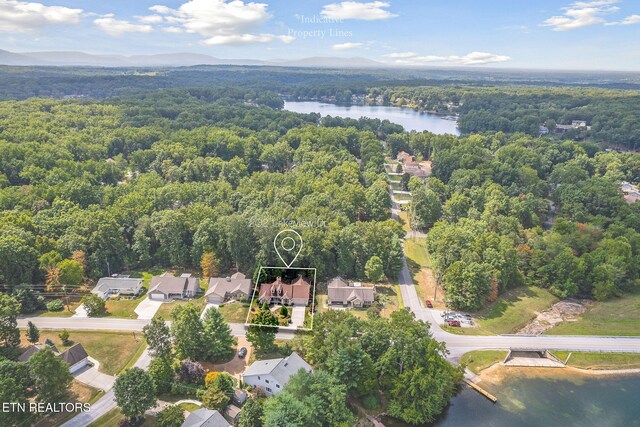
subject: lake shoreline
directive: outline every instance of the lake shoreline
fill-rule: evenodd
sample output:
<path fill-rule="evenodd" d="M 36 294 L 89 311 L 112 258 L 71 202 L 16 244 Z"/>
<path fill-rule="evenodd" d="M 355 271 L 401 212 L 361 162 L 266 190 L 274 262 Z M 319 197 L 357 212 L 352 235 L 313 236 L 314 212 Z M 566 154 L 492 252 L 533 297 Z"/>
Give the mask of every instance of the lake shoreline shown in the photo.
<path fill-rule="evenodd" d="M 587 369 L 568 366 L 561 368 L 515 367 L 505 366 L 498 362 L 482 370 L 476 374 L 476 382 L 480 384 L 488 383 L 494 386 L 499 386 L 508 378 L 513 377 L 517 377 L 525 379 L 534 378 L 549 378 L 570 380 L 572 379 L 579 380 L 583 377 L 621 377 L 640 375 L 640 368 L 616 369 Z"/>
<path fill-rule="evenodd" d="M 387 120 L 392 123 L 401 125 L 408 132 L 414 131 L 418 132 L 427 131 L 439 135 L 448 134 L 459 136 L 458 119 L 456 115 L 418 110 L 408 107 L 403 107 L 392 105 L 348 104 L 343 104 L 315 101 L 293 101 L 285 99 L 283 110 L 304 114 L 316 113 L 323 117 L 329 116 L 356 119 L 363 117 L 372 119 Z"/>

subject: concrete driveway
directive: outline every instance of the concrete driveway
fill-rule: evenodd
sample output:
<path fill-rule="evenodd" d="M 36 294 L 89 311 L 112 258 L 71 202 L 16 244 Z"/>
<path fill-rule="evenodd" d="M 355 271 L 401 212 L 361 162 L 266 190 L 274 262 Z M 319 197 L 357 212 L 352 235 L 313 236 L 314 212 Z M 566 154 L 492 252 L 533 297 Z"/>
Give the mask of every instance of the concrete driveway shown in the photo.
<path fill-rule="evenodd" d="M 71 316 L 73 317 L 76 318 L 88 318 L 88 314 L 83 304 L 80 304 L 75 310 L 75 314 Z"/>
<path fill-rule="evenodd" d="M 291 310 L 291 326 L 296 327 L 302 327 L 304 326 L 305 314 L 305 307 L 292 307 Z"/>
<path fill-rule="evenodd" d="M 138 315 L 138 319 L 148 320 L 153 318 L 156 313 L 160 307 L 164 303 L 161 301 L 150 300 L 148 297 L 141 301 L 134 311 Z"/>
<path fill-rule="evenodd" d="M 212 307 L 216 308 L 217 309 L 219 308 L 219 304 L 209 303 L 207 303 L 201 314 L 201 319 L 203 319 L 207 311 Z"/>
<path fill-rule="evenodd" d="M 99 364 L 95 359 L 89 358 L 89 360 L 93 363 L 93 367 L 89 365 L 73 374 L 74 378 L 78 381 L 100 390 L 109 391 L 113 386 L 115 381 L 115 377 L 99 372 Z"/>

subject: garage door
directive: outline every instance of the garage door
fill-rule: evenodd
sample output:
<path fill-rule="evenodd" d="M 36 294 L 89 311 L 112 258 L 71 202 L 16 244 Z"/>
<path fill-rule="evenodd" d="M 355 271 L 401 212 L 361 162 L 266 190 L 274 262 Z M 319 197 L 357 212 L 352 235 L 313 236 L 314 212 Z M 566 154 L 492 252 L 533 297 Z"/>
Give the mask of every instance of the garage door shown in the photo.
<path fill-rule="evenodd" d="M 149 294 L 149 298 L 153 300 L 164 300 L 164 296 L 163 294 L 159 294 L 155 293 L 157 294 Z"/>

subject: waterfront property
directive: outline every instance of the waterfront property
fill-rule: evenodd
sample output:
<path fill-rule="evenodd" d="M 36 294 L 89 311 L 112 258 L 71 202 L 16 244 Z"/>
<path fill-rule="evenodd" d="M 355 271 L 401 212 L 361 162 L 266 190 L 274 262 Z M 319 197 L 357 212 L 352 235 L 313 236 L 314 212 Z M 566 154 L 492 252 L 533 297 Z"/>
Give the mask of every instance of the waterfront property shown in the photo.
<path fill-rule="evenodd" d="M 328 287 L 328 305 L 341 305 L 349 307 L 356 307 L 358 308 L 371 305 L 374 301 L 374 296 L 375 292 L 374 287 L 364 286 L 358 282 L 352 282 L 350 283 L 338 276 L 329 282 Z"/>
<path fill-rule="evenodd" d="M 259 297 L 259 303 L 264 304 L 301 305 L 306 306 L 309 302 L 311 286 L 305 279 L 300 276 L 290 284 L 288 284 L 282 281 L 281 277 L 277 277 L 273 283 L 265 283 L 260 286 Z"/>
<path fill-rule="evenodd" d="M 292 354 L 285 358 L 264 360 L 256 361 L 247 368 L 242 377 L 244 383 L 257 388 L 267 395 L 272 395 L 280 392 L 292 376 L 302 369 L 308 372 L 312 371 L 311 366 L 294 351 Z"/>
<path fill-rule="evenodd" d="M 216 304 L 220 304 L 230 299 L 240 300 L 248 298 L 251 292 L 251 279 L 247 279 L 245 275 L 239 272 L 225 278 L 211 278 L 209 281 L 209 287 L 205 294 L 206 303 Z"/>
<path fill-rule="evenodd" d="M 135 296 L 139 295 L 142 290 L 142 279 L 132 278 L 128 276 L 121 276 L 117 275 L 113 277 L 107 277 L 101 278 L 91 292 L 101 298 L 108 299 L 112 296 L 118 296 L 122 295 Z"/>
<path fill-rule="evenodd" d="M 194 278 L 189 274 L 184 274 L 179 277 L 175 277 L 167 273 L 166 273 L 161 276 L 153 276 L 150 282 L 148 295 L 151 300 L 160 300 L 167 301 L 177 299 L 193 298 L 200 291 L 198 278 Z"/>

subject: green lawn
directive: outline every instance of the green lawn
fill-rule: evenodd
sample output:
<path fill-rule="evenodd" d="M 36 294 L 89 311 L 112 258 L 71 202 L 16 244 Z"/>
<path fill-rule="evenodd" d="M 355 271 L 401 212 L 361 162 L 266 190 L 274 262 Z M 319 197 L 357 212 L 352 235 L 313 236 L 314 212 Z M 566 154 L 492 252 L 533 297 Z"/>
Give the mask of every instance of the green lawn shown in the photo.
<path fill-rule="evenodd" d="M 66 305 L 62 311 L 55 312 L 49 311 L 42 311 L 32 314 L 32 316 L 49 317 L 69 317 L 73 316 L 76 308 L 80 305 L 79 301 L 75 302 L 71 302 L 68 309 Z"/>
<path fill-rule="evenodd" d="M 189 303 L 193 303 L 197 307 L 199 311 L 202 311 L 206 305 L 206 303 L 203 297 L 190 301 L 182 300 L 176 300 L 172 302 L 167 302 L 162 304 L 156 313 L 154 317 L 158 317 L 162 316 L 166 320 L 172 320 L 171 313 L 174 308 L 179 305 L 183 305 Z"/>
<path fill-rule="evenodd" d="M 404 246 L 405 254 L 410 265 L 414 263 L 413 267 L 420 268 L 431 268 L 431 260 L 426 247 L 426 238 L 408 238 L 404 240 Z"/>
<path fill-rule="evenodd" d="M 132 333 L 118 332 L 88 331 L 74 331 L 69 331 L 72 344 L 81 343 L 89 355 L 100 362 L 100 371 L 110 375 L 116 375 L 126 366 L 133 363 L 137 357 L 141 354 L 141 349 L 146 345 L 141 332 Z M 60 330 L 40 330 L 40 342 L 44 342 L 46 338 L 51 339 L 61 352 L 68 348 L 68 346 L 63 346 L 59 336 Z M 27 345 L 25 341 L 22 345 Z M 24 331 L 21 335 L 24 337 Z"/>
<path fill-rule="evenodd" d="M 513 333 L 527 324 L 539 313 L 547 309 L 559 300 L 546 290 L 538 287 L 522 287 L 508 291 L 499 297 L 497 301 L 484 308 L 473 317 L 478 327 L 470 328 L 453 328 L 445 327 L 444 329 L 452 333 L 467 335 L 489 335 Z"/>
<path fill-rule="evenodd" d="M 146 298 L 146 293 L 139 298 L 131 299 L 107 300 L 105 304 L 107 312 L 107 317 L 137 319 L 138 315 L 134 311 L 137 306 Z"/>
<path fill-rule="evenodd" d="M 410 227 L 409 219 L 408 214 L 406 211 L 400 211 L 398 215 L 400 221 L 398 221 L 402 224 L 403 228 L 407 233 L 412 231 Z"/>
<path fill-rule="evenodd" d="M 581 316 L 580 320 L 572 322 L 564 322 L 546 331 L 545 334 L 564 335 L 596 335 L 619 336 L 636 336 L 640 335 L 640 293 L 626 295 L 622 297 L 602 302 L 594 302 Z"/>
<path fill-rule="evenodd" d="M 553 354 L 561 360 L 565 361 L 571 352 L 567 365 L 578 368 L 587 369 L 635 369 L 640 368 L 640 354 L 630 353 L 589 353 L 561 351 L 553 351 Z"/>
<path fill-rule="evenodd" d="M 90 427 L 118 427 L 120 421 L 126 417 L 121 413 L 119 408 L 114 408 L 96 420 L 94 423 L 90 424 Z M 156 419 L 155 417 L 145 416 L 143 427 L 153 427 L 157 425 Z"/>
<path fill-rule="evenodd" d="M 179 406 L 185 410 L 189 412 L 193 412 L 201 408 L 199 405 L 191 403 L 181 403 Z"/>
<path fill-rule="evenodd" d="M 496 363 L 501 362 L 504 360 L 508 352 L 500 350 L 480 350 L 478 351 L 472 351 L 464 354 L 461 359 L 461 364 L 466 365 L 468 369 L 477 374 L 481 371 L 491 366 Z"/>
<path fill-rule="evenodd" d="M 245 323 L 249 309 L 249 307 L 244 307 L 242 303 L 238 302 L 232 302 L 234 303 L 225 304 L 220 306 L 219 309 L 220 312 L 227 322 L 232 323 Z"/>

